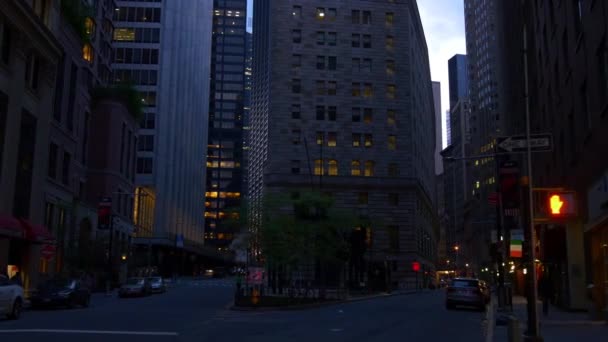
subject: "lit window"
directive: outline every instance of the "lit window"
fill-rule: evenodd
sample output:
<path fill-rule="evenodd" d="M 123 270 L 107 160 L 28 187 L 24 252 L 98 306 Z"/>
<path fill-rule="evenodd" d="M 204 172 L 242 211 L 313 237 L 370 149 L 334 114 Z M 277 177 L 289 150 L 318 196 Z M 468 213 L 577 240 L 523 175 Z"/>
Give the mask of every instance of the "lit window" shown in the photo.
<path fill-rule="evenodd" d="M 396 121 L 396 114 L 395 110 L 393 110 L 389 109 L 388 111 L 387 109 L 387 121 L 388 125 L 395 125 Z"/>
<path fill-rule="evenodd" d="M 316 141 L 317 145 L 323 145 L 324 141 L 324 132 L 318 131 L 316 133 Z"/>
<path fill-rule="evenodd" d="M 354 176 L 361 176 L 361 164 L 359 160 L 352 160 L 351 163 L 351 175 Z"/>
<path fill-rule="evenodd" d="M 371 83 L 365 83 L 364 86 L 364 97 L 368 98 L 373 96 L 373 88 Z"/>
<path fill-rule="evenodd" d="M 373 139 L 372 134 L 366 134 L 365 133 L 364 138 L 365 147 L 372 147 L 373 145 Z"/>
<path fill-rule="evenodd" d="M 374 169 L 375 165 L 374 161 L 366 161 L 365 163 L 365 167 L 364 176 L 369 177 L 375 176 L 374 175 Z"/>
<path fill-rule="evenodd" d="M 385 45 L 387 50 L 393 50 L 394 48 L 394 37 L 392 36 L 387 36 L 386 39 Z"/>
<path fill-rule="evenodd" d="M 352 146 L 355 147 L 360 147 L 361 145 L 361 134 L 355 133 L 353 133 L 352 136 Z"/>
<path fill-rule="evenodd" d="M 396 95 L 396 86 L 394 85 L 387 85 L 387 98 L 391 99 L 395 99 Z"/>
<path fill-rule="evenodd" d="M 386 63 L 386 73 L 391 76 L 394 75 L 395 71 L 395 61 L 391 60 L 387 60 Z"/>
<path fill-rule="evenodd" d="M 87 44 L 84 45 L 82 50 L 83 52 L 83 59 L 87 61 L 92 64 L 94 61 L 94 51 L 91 45 L 87 43 Z"/>
<path fill-rule="evenodd" d="M 338 174 L 338 164 L 337 160 L 335 160 L 331 159 L 330 161 L 329 159 L 329 168 L 328 172 L 329 176 L 337 176 Z"/>
<path fill-rule="evenodd" d="M 317 8 L 316 11 L 316 18 L 319 20 L 324 20 L 325 18 L 325 9 L 323 8 Z"/>
<path fill-rule="evenodd" d="M 328 135 L 328 139 L 327 146 L 330 147 L 336 147 L 337 145 L 337 133 L 335 132 L 329 132 Z"/>
<path fill-rule="evenodd" d="M 315 159 L 314 162 L 314 174 L 316 175 L 320 175 L 324 174 L 323 164 L 322 159 Z"/>
<path fill-rule="evenodd" d="M 394 135 L 389 135 L 388 138 L 388 149 L 391 150 L 395 150 L 396 148 L 396 136 Z"/>
<path fill-rule="evenodd" d="M 90 17 L 86 17 L 85 20 L 85 31 L 88 37 L 92 38 L 95 34 L 95 28 L 96 26 L 94 21 Z"/>
<path fill-rule="evenodd" d="M 387 12 L 385 17 L 385 21 L 386 25 L 393 25 L 394 21 L 394 13 L 390 12 Z"/>

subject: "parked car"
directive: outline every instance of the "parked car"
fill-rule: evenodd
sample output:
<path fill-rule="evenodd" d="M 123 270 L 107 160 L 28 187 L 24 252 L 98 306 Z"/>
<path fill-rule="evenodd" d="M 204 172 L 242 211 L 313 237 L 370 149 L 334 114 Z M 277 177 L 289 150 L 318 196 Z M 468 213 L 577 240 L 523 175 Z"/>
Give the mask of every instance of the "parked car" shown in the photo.
<path fill-rule="evenodd" d="M 479 279 L 469 278 L 454 278 L 448 286 L 446 290 L 446 300 L 445 304 L 447 309 L 453 309 L 456 305 L 469 306 L 473 306 L 483 311 L 487 302 L 483 287 Z"/>
<path fill-rule="evenodd" d="M 11 319 L 19 319 L 23 306 L 23 301 L 24 295 L 23 288 L 18 284 L 9 280 L 6 276 L 0 274 L 0 313 L 5 315 Z"/>
<path fill-rule="evenodd" d="M 30 300 L 32 307 L 37 307 L 66 306 L 72 308 L 78 306 L 89 307 L 91 294 L 89 288 L 79 280 L 70 278 L 55 278 L 42 283 L 37 290 L 30 298 Z"/>
<path fill-rule="evenodd" d="M 140 296 L 145 296 L 151 292 L 150 286 L 150 282 L 145 278 L 128 278 L 126 283 L 121 286 L 118 293 L 119 297 Z"/>
<path fill-rule="evenodd" d="M 146 280 L 148 280 L 150 288 L 150 292 L 153 293 L 162 293 L 166 292 L 166 285 L 163 278 L 161 277 L 150 277 Z"/>

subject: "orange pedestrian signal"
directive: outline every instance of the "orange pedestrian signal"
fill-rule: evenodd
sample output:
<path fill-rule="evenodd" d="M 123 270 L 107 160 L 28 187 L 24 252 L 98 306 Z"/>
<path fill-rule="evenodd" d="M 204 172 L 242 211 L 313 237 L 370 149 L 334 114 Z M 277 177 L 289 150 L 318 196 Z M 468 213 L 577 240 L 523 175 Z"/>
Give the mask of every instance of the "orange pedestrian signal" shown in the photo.
<path fill-rule="evenodd" d="M 555 217 L 573 217 L 577 215 L 577 208 L 575 196 L 575 192 L 561 192 L 559 193 L 549 193 L 547 198 L 548 212 L 550 216 Z"/>

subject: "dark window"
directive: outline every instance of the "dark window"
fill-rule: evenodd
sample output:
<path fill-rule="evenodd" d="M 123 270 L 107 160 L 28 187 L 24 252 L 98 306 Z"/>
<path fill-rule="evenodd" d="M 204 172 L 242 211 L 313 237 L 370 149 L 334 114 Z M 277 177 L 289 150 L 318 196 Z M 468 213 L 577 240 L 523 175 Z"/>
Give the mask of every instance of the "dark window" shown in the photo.
<path fill-rule="evenodd" d="M 325 32 L 321 31 L 317 31 L 316 35 L 317 39 L 317 45 L 325 45 Z"/>
<path fill-rule="evenodd" d="M 299 79 L 292 79 L 292 92 L 295 93 L 300 93 L 301 91 L 301 80 Z"/>
<path fill-rule="evenodd" d="M 154 135 L 140 135 L 138 141 L 138 151 L 153 151 L 154 149 Z"/>
<path fill-rule="evenodd" d="M 388 166 L 388 175 L 391 177 L 395 177 L 399 176 L 399 167 L 397 163 L 390 163 Z"/>
<path fill-rule="evenodd" d="M 361 35 L 359 34 L 352 34 L 352 39 L 351 46 L 357 48 L 361 46 Z"/>
<path fill-rule="evenodd" d="M 62 183 L 65 185 L 70 185 L 70 174 L 71 160 L 71 156 L 68 152 L 64 152 L 62 170 Z"/>
<path fill-rule="evenodd" d="M 337 42 L 337 33 L 335 32 L 328 32 L 327 35 L 327 45 L 332 46 L 336 46 Z"/>
<path fill-rule="evenodd" d="M 292 144 L 295 145 L 299 145 L 301 141 L 301 130 L 299 129 L 293 129 L 292 132 Z"/>
<path fill-rule="evenodd" d="M 323 106 L 316 106 L 316 120 L 324 120 L 325 118 L 325 107 Z"/>
<path fill-rule="evenodd" d="M 26 66 L 25 79 L 27 84 L 31 89 L 35 90 L 38 88 L 39 74 L 39 57 L 33 53 L 30 53 L 28 57 Z"/>
<path fill-rule="evenodd" d="M 388 199 L 389 205 L 396 206 L 399 204 L 399 194 L 393 193 L 389 193 L 388 195 Z"/>
<path fill-rule="evenodd" d="M 6 137 L 6 123 L 8 111 L 8 96 L 1 92 L 0 93 L 0 176 L 1 172 L 3 163 L 3 153 Z"/>
<path fill-rule="evenodd" d="M 292 160 L 291 163 L 291 173 L 294 174 L 299 174 L 300 172 L 300 160 Z"/>
<path fill-rule="evenodd" d="M 332 96 L 337 94 L 337 82 L 335 81 L 328 81 L 327 84 L 327 95 L 328 95 Z"/>
<path fill-rule="evenodd" d="M 352 108 L 352 122 L 360 122 L 361 120 L 361 108 L 359 108 L 355 107 L 357 108 Z"/>
<path fill-rule="evenodd" d="M 363 11 L 362 14 L 362 23 L 365 24 L 371 24 L 371 11 Z"/>
<path fill-rule="evenodd" d="M 56 177 L 57 167 L 58 147 L 55 143 L 51 143 L 49 147 L 48 166 L 48 177 L 55 179 Z"/>
<path fill-rule="evenodd" d="M 327 110 L 328 118 L 329 121 L 336 121 L 337 113 L 337 107 L 335 106 L 328 106 Z"/>
<path fill-rule="evenodd" d="M 324 70 L 325 68 L 325 57 L 323 56 L 317 56 L 317 60 L 316 65 L 317 70 Z"/>
<path fill-rule="evenodd" d="M 373 113 L 373 109 L 371 108 L 364 108 L 364 115 L 363 119 L 365 123 L 371 123 L 372 121 Z"/>
<path fill-rule="evenodd" d="M 329 57 L 328 58 L 328 70 L 336 70 L 337 66 L 337 58 L 335 56 L 331 56 Z"/>
<path fill-rule="evenodd" d="M 388 237 L 389 241 L 389 246 L 390 250 L 394 251 L 398 251 L 400 249 L 399 240 L 399 231 L 398 226 L 390 225 L 391 226 L 387 226 Z"/>
<path fill-rule="evenodd" d="M 153 162 L 152 158 L 146 157 L 141 157 L 137 159 L 137 173 L 142 174 L 151 174 L 153 169 Z"/>
<path fill-rule="evenodd" d="M 363 48 L 371 48 L 372 43 L 371 42 L 371 35 L 364 34 L 363 37 Z"/>
<path fill-rule="evenodd" d="M 36 142 L 37 121 L 35 117 L 25 110 L 22 110 L 21 117 L 16 168 L 16 177 L 14 185 L 15 189 L 14 194 L 13 215 L 18 218 L 24 218 L 29 217 L 32 179 L 34 164 L 34 158 Z"/>
<path fill-rule="evenodd" d="M 295 119 L 300 119 L 301 117 L 301 108 L 300 104 L 292 104 L 292 118 Z"/>
<path fill-rule="evenodd" d="M 351 14 L 352 20 L 352 24 L 359 24 L 361 19 L 360 11 L 358 10 L 352 10 Z"/>
<path fill-rule="evenodd" d="M 359 192 L 358 195 L 358 204 L 364 205 L 368 204 L 368 193 L 366 192 Z"/>

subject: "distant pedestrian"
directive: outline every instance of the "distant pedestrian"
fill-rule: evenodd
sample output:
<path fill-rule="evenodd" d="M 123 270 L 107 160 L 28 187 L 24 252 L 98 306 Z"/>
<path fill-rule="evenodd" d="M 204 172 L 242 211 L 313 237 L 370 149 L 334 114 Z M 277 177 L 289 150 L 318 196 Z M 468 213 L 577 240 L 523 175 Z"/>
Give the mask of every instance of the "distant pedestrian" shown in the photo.
<path fill-rule="evenodd" d="M 539 281 L 539 291 L 542 299 L 543 307 L 543 313 L 546 317 L 549 313 L 549 306 L 553 299 L 554 295 L 554 288 L 553 283 L 547 275 L 543 275 Z"/>

